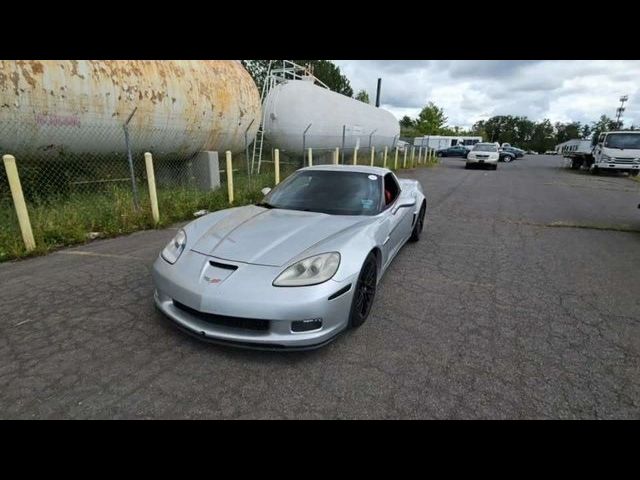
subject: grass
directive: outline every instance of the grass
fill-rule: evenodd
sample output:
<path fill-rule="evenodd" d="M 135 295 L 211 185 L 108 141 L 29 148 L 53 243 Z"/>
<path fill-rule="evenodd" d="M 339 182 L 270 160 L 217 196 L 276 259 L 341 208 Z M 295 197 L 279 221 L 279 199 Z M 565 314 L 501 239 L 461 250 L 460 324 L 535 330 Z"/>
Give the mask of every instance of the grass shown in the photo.
<path fill-rule="evenodd" d="M 157 226 L 153 224 L 148 193 L 145 185 L 139 185 L 140 209 L 134 210 L 131 190 L 128 185 L 116 185 L 96 191 L 68 194 L 28 200 L 27 205 L 37 248 L 33 252 L 26 252 L 19 228 L 11 197 L 0 198 L 0 262 L 35 255 L 42 255 L 62 247 L 86 243 L 91 241 L 88 235 L 92 232 L 98 233 L 99 238 L 107 238 L 131 233 L 141 230 L 166 227 L 180 221 L 194 219 L 193 213 L 199 210 L 215 211 L 229 207 L 226 184 L 216 191 L 201 191 L 188 187 L 159 185 L 157 190 L 160 215 L 160 221 Z M 262 198 L 261 188 L 274 185 L 273 164 L 265 163 L 264 172 L 250 178 L 242 170 L 234 173 L 234 207 L 257 202 Z M 297 168 L 293 164 L 281 164 L 281 179 L 285 178 Z M 358 165 L 370 165 L 369 153 L 363 152 L 358 155 Z M 416 151 L 413 168 L 435 166 L 438 161 L 418 164 Z M 389 151 L 387 158 L 387 167 L 393 169 L 394 151 Z M 383 156 L 379 151 L 374 158 L 374 165 L 383 166 Z M 403 154 L 399 154 L 397 171 L 402 171 Z M 407 156 L 407 169 L 411 168 L 410 151 Z M 351 158 L 347 153 L 344 163 L 351 164 Z"/>
<path fill-rule="evenodd" d="M 89 242 L 88 233 L 97 232 L 100 238 L 107 238 L 147 229 L 156 228 L 151 217 L 148 191 L 143 186 L 139 187 L 140 209 L 136 211 L 133 207 L 133 199 L 130 187 L 122 185 L 95 192 L 75 193 L 63 196 L 53 196 L 28 202 L 28 209 L 37 249 L 29 253 L 25 250 L 11 198 L 0 199 L 0 262 L 32 255 L 41 255 L 62 247 Z M 226 184 L 214 191 L 200 191 L 192 188 L 176 186 L 172 187 L 158 186 L 158 199 L 161 222 L 156 227 L 162 228 L 180 221 L 194 219 L 193 213 L 201 209 L 213 211 L 229 207 Z M 273 173 L 268 172 L 252 178 L 251 183 L 247 176 L 237 176 L 234 180 L 234 207 L 256 202 L 262 198 L 261 188 L 274 184 Z"/>

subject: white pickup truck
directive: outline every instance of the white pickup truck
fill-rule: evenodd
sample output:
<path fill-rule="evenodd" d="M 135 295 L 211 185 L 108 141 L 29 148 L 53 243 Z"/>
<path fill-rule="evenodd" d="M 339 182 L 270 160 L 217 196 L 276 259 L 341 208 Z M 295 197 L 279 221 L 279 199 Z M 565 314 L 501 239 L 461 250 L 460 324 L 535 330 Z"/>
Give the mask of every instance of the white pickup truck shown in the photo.
<path fill-rule="evenodd" d="M 571 159 L 571 169 L 587 168 L 594 174 L 604 170 L 613 170 L 627 172 L 634 177 L 640 173 L 640 131 L 611 131 L 600 134 L 595 145 L 590 151 L 584 148 L 578 148 L 577 150 L 564 152 L 565 157 Z"/>

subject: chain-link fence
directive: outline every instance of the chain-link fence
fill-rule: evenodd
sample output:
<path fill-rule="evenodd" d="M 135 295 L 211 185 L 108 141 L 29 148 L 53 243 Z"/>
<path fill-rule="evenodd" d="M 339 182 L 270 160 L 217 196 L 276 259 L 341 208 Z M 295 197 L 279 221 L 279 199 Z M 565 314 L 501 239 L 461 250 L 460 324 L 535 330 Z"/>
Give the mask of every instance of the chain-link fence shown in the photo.
<path fill-rule="evenodd" d="M 225 152 L 219 152 L 218 163 L 198 148 L 203 136 L 200 125 L 185 131 L 184 124 L 147 127 L 144 112 L 136 112 L 126 127 L 127 118 L 117 118 L 109 122 L 83 114 L 82 119 L 73 113 L 49 115 L 35 113 L 30 117 L 0 124 L 0 155 L 11 154 L 15 159 L 36 243 L 36 252 L 44 252 L 65 245 L 81 243 L 94 238 L 114 236 L 156 226 L 151 215 L 144 151 L 152 152 L 160 216 L 160 226 L 194 218 L 194 213 L 203 210 L 212 211 L 229 206 Z M 337 148 L 339 164 L 360 164 L 399 168 L 415 166 L 426 161 L 418 150 L 394 148 L 398 138 L 384 138 L 369 134 L 331 137 L 309 136 L 279 147 L 264 141 L 261 158 L 255 158 L 250 144 L 232 157 L 234 206 L 257 201 L 262 197 L 261 189 L 275 183 L 275 148 L 279 149 L 279 171 L 281 181 L 301 166 L 334 163 Z M 0 261 L 25 255 L 26 251 L 21 236 L 5 169 L 0 165 Z"/>

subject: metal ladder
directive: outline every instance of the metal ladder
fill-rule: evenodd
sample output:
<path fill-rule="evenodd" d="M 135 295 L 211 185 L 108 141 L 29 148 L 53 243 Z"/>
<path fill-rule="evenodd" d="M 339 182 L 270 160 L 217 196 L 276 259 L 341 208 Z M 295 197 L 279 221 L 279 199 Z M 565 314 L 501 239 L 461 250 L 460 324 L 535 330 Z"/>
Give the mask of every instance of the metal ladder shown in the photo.
<path fill-rule="evenodd" d="M 275 86 L 287 80 L 299 80 L 305 77 L 313 76 L 314 82 L 325 88 L 329 89 L 329 87 L 311 74 L 307 68 L 288 60 L 282 60 L 282 64 L 281 68 L 273 68 L 274 61 L 272 59 L 269 63 L 266 76 L 262 88 L 261 98 L 262 112 L 261 122 L 259 127 L 253 144 L 250 171 L 251 176 L 255 173 L 260 174 L 261 165 L 263 161 L 262 157 L 264 138 L 264 128 L 266 117 L 266 113 L 265 102 L 268 95 Z"/>

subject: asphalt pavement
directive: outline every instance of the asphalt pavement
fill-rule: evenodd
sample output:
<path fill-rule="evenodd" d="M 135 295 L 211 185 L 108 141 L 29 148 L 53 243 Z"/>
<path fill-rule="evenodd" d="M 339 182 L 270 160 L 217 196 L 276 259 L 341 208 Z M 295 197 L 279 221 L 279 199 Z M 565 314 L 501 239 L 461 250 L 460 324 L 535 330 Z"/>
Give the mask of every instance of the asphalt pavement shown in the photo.
<path fill-rule="evenodd" d="M 420 180 L 429 198 L 424 236 L 419 243 L 406 245 L 381 281 L 372 314 L 360 329 L 348 332 L 324 348 L 309 352 L 269 352 L 249 351 L 203 343 L 179 331 L 153 307 L 150 266 L 176 229 L 149 231 L 61 250 L 48 256 L 0 264 L 0 418 L 410 418 L 640 418 L 640 209 L 640 184 L 622 175 L 595 176 L 562 168 L 562 157 L 537 155 L 500 165 L 497 171 L 465 170 L 461 159 L 445 158 L 439 166 L 406 171 L 400 175 Z"/>

